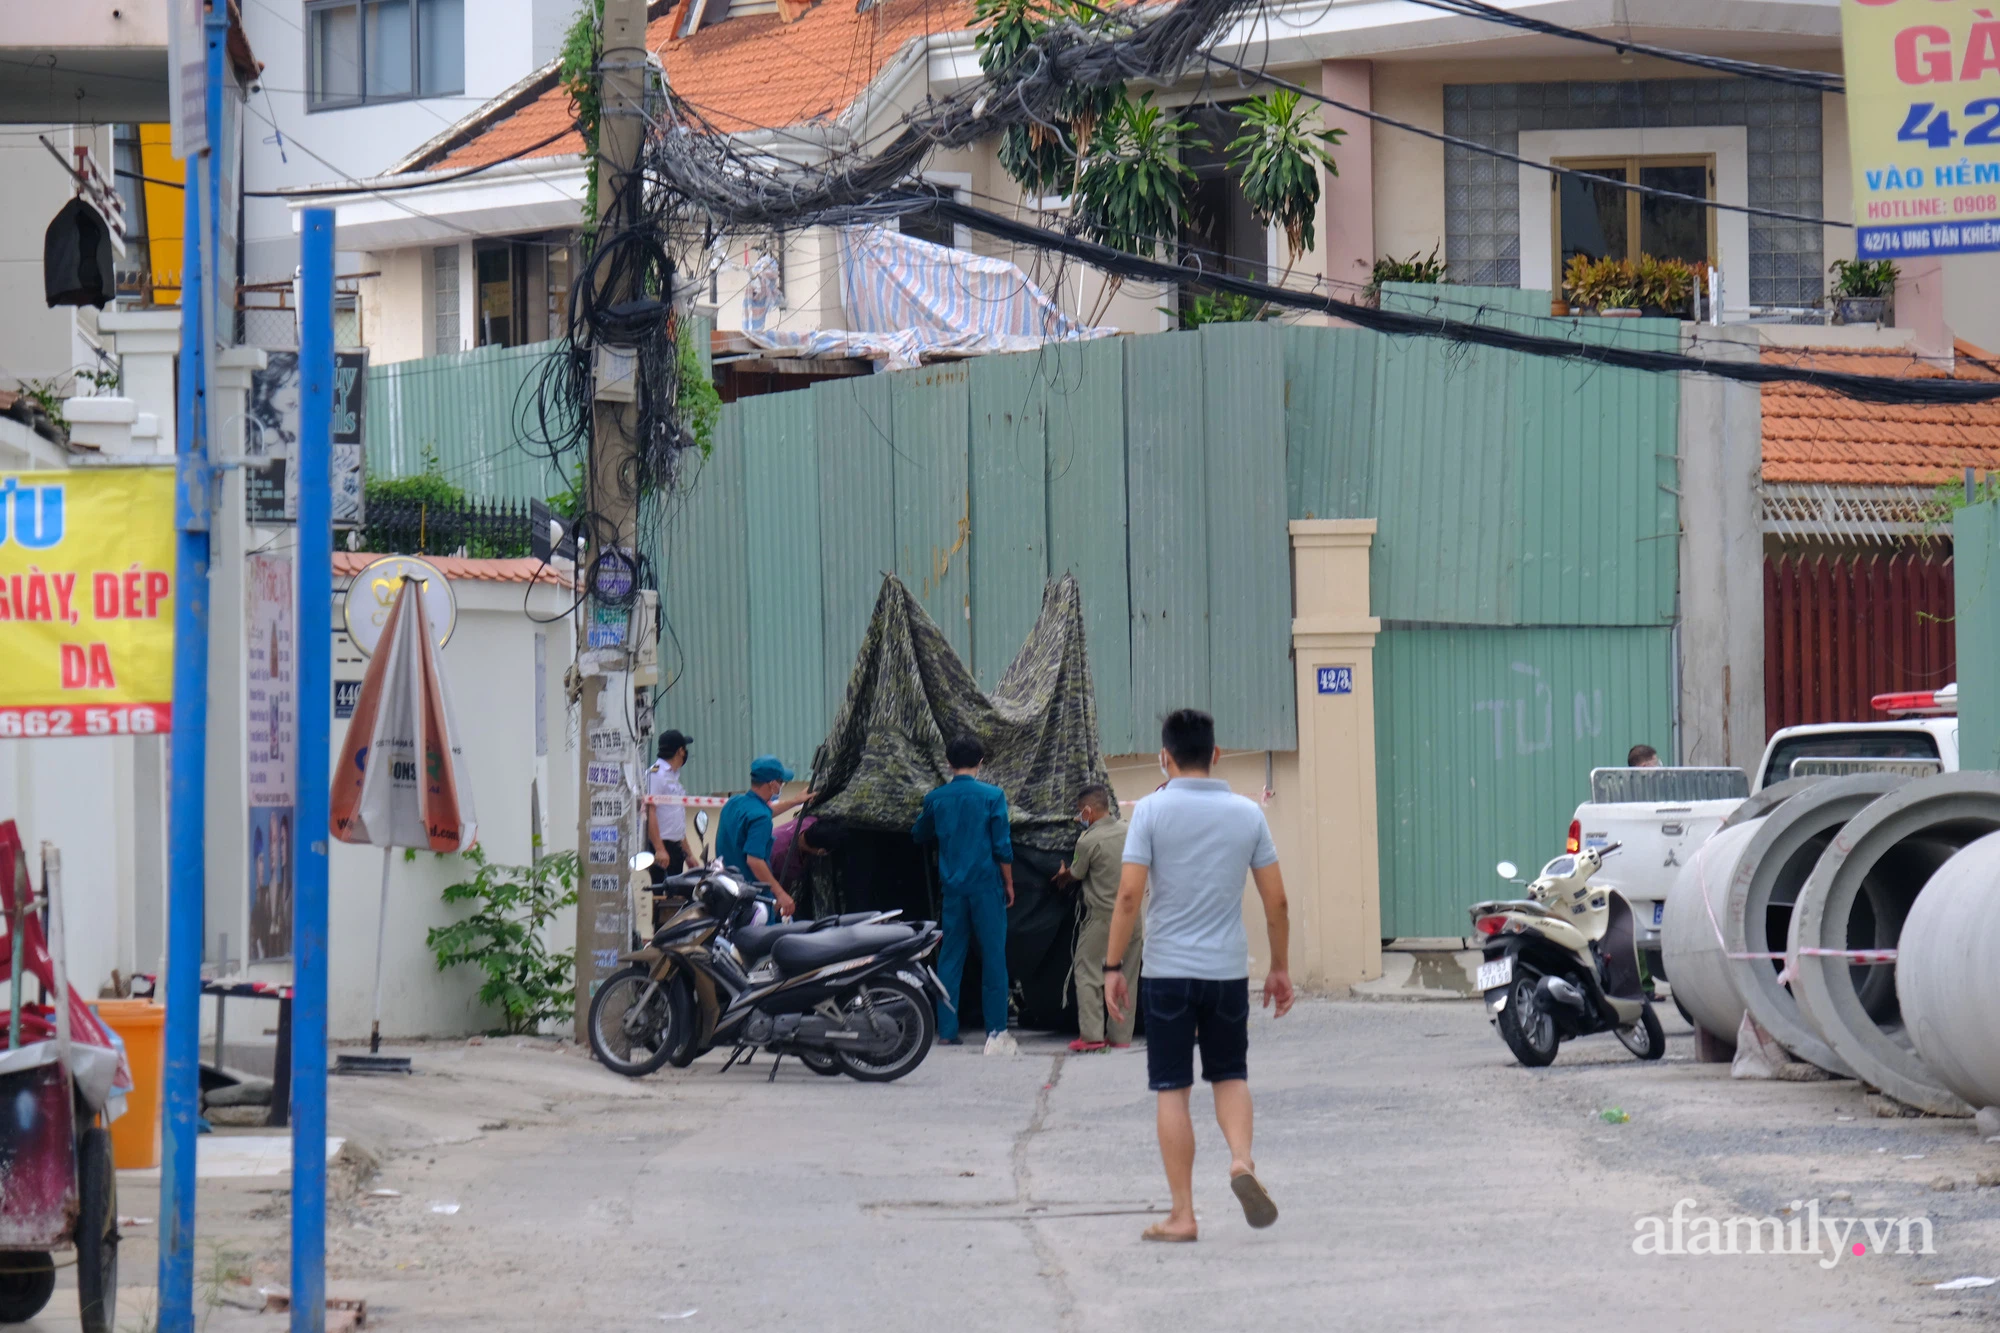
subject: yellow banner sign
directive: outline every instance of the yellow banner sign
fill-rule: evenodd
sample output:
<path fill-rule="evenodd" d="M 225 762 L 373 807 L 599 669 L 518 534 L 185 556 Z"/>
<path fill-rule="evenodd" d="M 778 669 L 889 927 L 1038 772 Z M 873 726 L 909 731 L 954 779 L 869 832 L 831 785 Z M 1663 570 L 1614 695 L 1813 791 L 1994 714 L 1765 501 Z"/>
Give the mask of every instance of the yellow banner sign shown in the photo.
<path fill-rule="evenodd" d="M 2000 250 L 2000 21 L 1993 0 L 1842 0 L 1843 45 L 1858 257 L 1863 260 Z"/>
<path fill-rule="evenodd" d="M 173 469 L 122 467 L 73 471 L 0 473 L 0 662 L 0 738 L 140 734 L 171 730 L 175 551 Z"/>

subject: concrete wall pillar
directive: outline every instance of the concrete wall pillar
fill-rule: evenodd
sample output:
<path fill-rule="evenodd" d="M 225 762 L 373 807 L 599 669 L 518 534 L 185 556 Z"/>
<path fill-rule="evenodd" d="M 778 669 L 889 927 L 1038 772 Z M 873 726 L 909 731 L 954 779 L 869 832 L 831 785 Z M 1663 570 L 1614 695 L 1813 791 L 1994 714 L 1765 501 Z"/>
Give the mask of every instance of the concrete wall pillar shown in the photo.
<path fill-rule="evenodd" d="M 1324 273 L 1335 296 L 1352 299 L 1355 283 L 1367 283 L 1376 254 L 1375 238 L 1372 121 L 1328 106 L 1322 111 L 1325 128 L 1345 130 L 1345 138 L 1332 149 L 1339 175 L 1328 175 L 1323 182 L 1326 193 L 1322 211 L 1323 231 L 1319 246 L 1325 262 Z M 1323 60 L 1321 78 L 1323 95 L 1372 111 L 1372 62 L 1364 60 Z"/>
<path fill-rule="evenodd" d="M 103 311 L 99 318 L 99 330 L 113 342 L 120 364 L 123 396 L 134 401 L 138 413 L 152 414 L 158 427 L 152 448 L 163 456 L 175 454 L 177 421 L 176 368 L 180 337 L 180 312 L 176 310 L 122 310 L 114 308 Z"/>
<path fill-rule="evenodd" d="M 1296 981 L 1318 987 L 1343 987 L 1382 975 L 1372 653 L 1381 622 L 1369 613 L 1369 561 L 1376 520 L 1297 520 L 1290 524 L 1294 572 L 1294 618 L 1292 628 L 1298 715 L 1298 825 L 1296 846 L 1286 849 L 1285 864 L 1292 903 L 1292 969 Z"/>
<path fill-rule="evenodd" d="M 1760 392 L 1758 386 L 1695 375 L 1682 375 L 1679 430 L 1680 605 L 1679 610 L 1679 761 L 1687 765 L 1755 767 L 1765 746 L 1763 553 L 1759 489 L 1762 457 Z M 1759 357 L 1759 335 L 1753 327 L 1702 327 L 1703 354 L 1717 359 L 1753 361 Z"/>
<path fill-rule="evenodd" d="M 207 868 L 205 959 L 220 963 L 221 937 L 227 934 L 229 958 L 241 961 L 248 935 L 247 707 L 245 669 L 245 557 L 252 540 L 246 516 L 245 475 L 240 467 L 221 471 L 212 514 L 210 572 L 209 711 L 205 839 Z M 237 347 L 219 351 L 213 376 L 217 399 L 212 406 L 211 460 L 225 461 L 242 457 L 251 378 L 268 360 L 261 348 Z"/>
<path fill-rule="evenodd" d="M 1914 348 L 1920 356 L 1951 357 L 1954 352 L 1953 338 L 1945 317 L 1946 297 L 1945 260 L 1938 256 L 1924 256 L 1899 261 L 1897 282 L 1894 294 L 1894 327 L 1915 330 Z"/>

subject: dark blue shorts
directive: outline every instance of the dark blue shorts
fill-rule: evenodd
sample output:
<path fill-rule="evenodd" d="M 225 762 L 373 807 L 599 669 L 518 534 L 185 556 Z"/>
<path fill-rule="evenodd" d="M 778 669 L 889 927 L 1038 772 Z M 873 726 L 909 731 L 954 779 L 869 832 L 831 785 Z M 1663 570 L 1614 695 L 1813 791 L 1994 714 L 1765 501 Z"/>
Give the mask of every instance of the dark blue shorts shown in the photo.
<path fill-rule="evenodd" d="M 1201 1054 L 1202 1078 L 1210 1083 L 1247 1078 L 1247 1022 L 1249 1007 L 1247 979 L 1218 980 L 1141 976 L 1140 999 L 1145 1017 L 1149 1087 L 1156 1092 L 1192 1087 L 1194 1054 L 1198 1045 Z"/>

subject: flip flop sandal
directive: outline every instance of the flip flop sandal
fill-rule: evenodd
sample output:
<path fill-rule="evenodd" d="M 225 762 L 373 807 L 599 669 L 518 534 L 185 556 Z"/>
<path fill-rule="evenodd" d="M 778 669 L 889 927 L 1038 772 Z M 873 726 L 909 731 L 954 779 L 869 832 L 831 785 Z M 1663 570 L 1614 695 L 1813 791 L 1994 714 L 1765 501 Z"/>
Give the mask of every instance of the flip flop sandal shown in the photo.
<path fill-rule="evenodd" d="M 1246 1220 L 1251 1227 L 1261 1229 L 1273 1225 L 1279 1216 L 1277 1206 L 1252 1172 L 1246 1172 L 1231 1177 L 1231 1188 L 1241 1204 Z"/>
<path fill-rule="evenodd" d="M 1197 1235 L 1167 1231 L 1162 1224 L 1156 1223 L 1146 1228 L 1142 1233 L 1142 1241 L 1169 1243 L 1193 1243 L 1198 1239 Z"/>

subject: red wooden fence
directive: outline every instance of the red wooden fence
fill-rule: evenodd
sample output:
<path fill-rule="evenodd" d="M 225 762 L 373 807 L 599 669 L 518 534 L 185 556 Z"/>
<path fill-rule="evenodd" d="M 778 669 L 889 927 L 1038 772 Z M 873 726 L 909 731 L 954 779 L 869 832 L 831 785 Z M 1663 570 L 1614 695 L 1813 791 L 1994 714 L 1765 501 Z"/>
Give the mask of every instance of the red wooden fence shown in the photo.
<path fill-rule="evenodd" d="M 1949 555 L 1901 553 L 1891 556 L 1823 556 L 1767 558 L 1765 567 L 1766 691 L 1767 730 L 1803 723 L 1887 720 L 1870 706 L 1870 697 L 1883 692 L 1933 689 L 1955 680 L 1954 570 Z"/>

